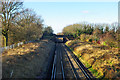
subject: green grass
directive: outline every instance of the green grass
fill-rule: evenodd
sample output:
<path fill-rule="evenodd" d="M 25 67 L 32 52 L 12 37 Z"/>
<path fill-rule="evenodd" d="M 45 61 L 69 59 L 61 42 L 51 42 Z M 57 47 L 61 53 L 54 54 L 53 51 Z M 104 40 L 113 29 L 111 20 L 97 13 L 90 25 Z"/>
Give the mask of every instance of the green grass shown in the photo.
<path fill-rule="evenodd" d="M 97 78 L 102 78 L 101 72 L 100 74 L 97 70 L 96 70 L 91 67 L 90 69 L 89 67 L 90 72 Z"/>
<path fill-rule="evenodd" d="M 94 68 L 89 68 L 89 70 L 93 73 L 97 73 L 97 70 L 93 69 Z"/>
<path fill-rule="evenodd" d="M 81 58 L 81 55 L 79 54 L 76 56 L 79 58 Z"/>
<path fill-rule="evenodd" d="M 86 62 L 86 64 L 85 64 L 88 69 L 91 65 L 90 64 Z"/>

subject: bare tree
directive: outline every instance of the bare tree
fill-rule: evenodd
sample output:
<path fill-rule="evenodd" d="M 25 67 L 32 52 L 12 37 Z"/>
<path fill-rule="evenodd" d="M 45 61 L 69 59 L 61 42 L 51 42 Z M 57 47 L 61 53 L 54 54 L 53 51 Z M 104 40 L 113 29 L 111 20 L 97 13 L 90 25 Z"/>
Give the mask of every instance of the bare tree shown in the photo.
<path fill-rule="evenodd" d="M 40 38 L 41 38 L 42 34 L 43 23 L 43 19 L 41 19 L 41 17 L 36 15 L 35 12 L 33 10 L 27 9 L 27 11 L 23 13 L 20 15 L 19 15 L 15 18 L 13 22 L 15 26 L 12 28 L 10 28 L 10 31 L 12 35 L 14 42 L 22 41 L 25 40 L 25 41 L 34 40 Z"/>
<path fill-rule="evenodd" d="M 19 0 L 6 0 L 2 2 L 2 25 L 3 25 L 2 29 L 2 33 L 4 37 L 5 41 L 4 42 L 6 43 L 4 43 L 6 47 L 8 44 L 8 35 L 10 27 L 10 25 L 12 22 L 12 21 L 15 17 L 25 11 L 23 10 L 22 5 L 23 7 L 23 2 L 16 2 Z"/>

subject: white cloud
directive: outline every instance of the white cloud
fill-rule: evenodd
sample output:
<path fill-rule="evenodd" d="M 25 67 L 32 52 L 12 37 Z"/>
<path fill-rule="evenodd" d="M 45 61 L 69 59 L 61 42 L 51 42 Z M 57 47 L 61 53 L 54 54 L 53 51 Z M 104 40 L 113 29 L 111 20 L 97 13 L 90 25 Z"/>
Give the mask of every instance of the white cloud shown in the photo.
<path fill-rule="evenodd" d="M 82 13 L 89 13 L 89 11 L 85 10 L 86 11 L 82 11 Z"/>

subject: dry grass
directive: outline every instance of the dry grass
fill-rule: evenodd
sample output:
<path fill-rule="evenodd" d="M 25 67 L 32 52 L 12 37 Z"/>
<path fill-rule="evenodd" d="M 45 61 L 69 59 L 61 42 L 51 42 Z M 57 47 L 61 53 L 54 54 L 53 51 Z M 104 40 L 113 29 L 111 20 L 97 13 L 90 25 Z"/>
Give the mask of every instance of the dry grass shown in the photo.
<path fill-rule="evenodd" d="M 74 52 L 82 62 L 86 65 L 96 78 L 113 78 L 120 79 L 120 49 L 118 48 L 110 48 L 109 46 L 105 46 L 91 43 L 87 42 L 78 41 L 72 40 L 74 41 L 70 41 L 66 43 Z"/>
<path fill-rule="evenodd" d="M 49 40 L 42 40 L 39 42 L 35 43 L 31 43 L 25 44 L 21 46 L 14 49 L 9 50 L 2 53 L 2 58 L 3 74 L 2 72 L 3 78 L 10 78 L 10 75 L 12 78 L 36 78 L 37 76 L 42 77 L 44 77 L 46 75 L 48 63 L 50 55 L 53 55 L 53 53 L 50 53 L 51 49 L 55 49 L 54 48 L 55 43 Z M 12 77 L 11 75 L 12 71 L 13 71 Z"/>

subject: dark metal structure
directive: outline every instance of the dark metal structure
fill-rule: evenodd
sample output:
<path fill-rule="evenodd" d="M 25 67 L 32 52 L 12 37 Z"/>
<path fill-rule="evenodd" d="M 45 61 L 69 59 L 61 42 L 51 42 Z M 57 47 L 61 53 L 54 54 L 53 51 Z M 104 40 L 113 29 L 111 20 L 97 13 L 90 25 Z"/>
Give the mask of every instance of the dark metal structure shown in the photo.
<path fill-rule="evenodd" d="M 67 40 L 65 35 L 56 35 L 56 42 L 59 43 L 65 43 Z"/>

